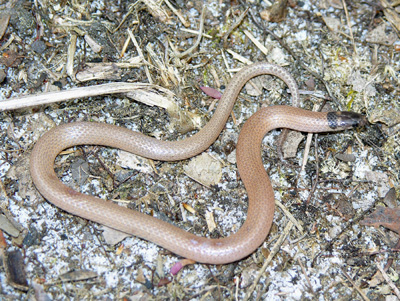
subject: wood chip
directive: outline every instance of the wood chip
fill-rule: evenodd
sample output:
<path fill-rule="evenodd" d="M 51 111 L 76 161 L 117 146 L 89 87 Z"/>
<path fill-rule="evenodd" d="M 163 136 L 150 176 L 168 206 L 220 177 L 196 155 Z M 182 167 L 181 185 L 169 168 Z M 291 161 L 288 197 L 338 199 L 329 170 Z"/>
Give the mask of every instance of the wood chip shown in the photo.
<path fill-rule="evenodd" d="M 0 229 L 10 235 L 17 238 L 20 233 L 19 229 L 17 229 L 9 219 L 5 216 L 1 214 L 0 215 Z"/>
<path fill-rule="evenodd" d="M 59 276 L 60 280 L 64 281 L 62 282 L 80 281 L 95 278 L 99 275 L 97 273 L 89 270 L 77 270 L 75 271 L 68 272 Z"/>
<path fill-rule="evenodd" d="M 22 254 L 20 250 L 14 250 L 16 251 L 7 252 L 5 259 L 5 266 L 7 278 L 8 282 L 14 287 L 21 290 L 26 291 L 29 289 L 25 268 L 24 261 Z"/>
<path fill-rule="evenodd" d="M 184 170 L 187 175 L 194 180 L 205 186 L 209 187 L 212 185 L 216 185 L 220 180 L 222 176 L 222 166 L 220 162 L 211 156 L 207 153 L 202 153 L 201 155 L 197 156 L 190 161 L 188 165 L 184 166 Z"/>
<path fill-rule="evenodd" d="M 213 213 L 209 211 L 206 211 L 205 216 L 209 232 L 211 233 L 212 232 L 216 229 L 217 226 L 214 219 Z"/>
<path fill-rule="evenodd" d="M 105 226 L 101 226 L 101 227 L 103 230 L 103 236 L 105 240 L 106 244 L 111 245 L 115 245 L 119 243 L 123 240 L 131 235 Z"/>
<path fill-rule="evenodd" d="M 300 143 L 304 138 L 304 135 L 299 132 L 295 131 L 289 131 L 289 132 L 282 148 L 284 158 L 292 158 L 296 157 L 298 147 Z"/>

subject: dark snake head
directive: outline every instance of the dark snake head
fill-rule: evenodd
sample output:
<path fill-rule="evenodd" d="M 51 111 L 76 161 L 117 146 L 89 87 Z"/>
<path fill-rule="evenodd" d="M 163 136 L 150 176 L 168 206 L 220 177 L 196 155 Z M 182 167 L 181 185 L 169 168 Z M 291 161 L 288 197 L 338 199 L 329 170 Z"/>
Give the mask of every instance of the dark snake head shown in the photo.
<path fill-rule="evenodd" d="M 367 118 L 363 115 L 354 112 L 346 111 L 341 111 L 337 112 L 328 112 L 327 116 L 329 127 L 336 130 L 342 130 L 360 127 L 362 127 L 368 124 L 368 122 Z"/>

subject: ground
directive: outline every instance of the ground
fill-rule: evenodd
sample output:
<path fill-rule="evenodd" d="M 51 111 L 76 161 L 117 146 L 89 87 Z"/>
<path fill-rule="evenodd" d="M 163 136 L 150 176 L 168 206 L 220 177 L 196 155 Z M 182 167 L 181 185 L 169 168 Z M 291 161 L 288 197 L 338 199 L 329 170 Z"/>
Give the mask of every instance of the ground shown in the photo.
<path fill-rule="evenodd" d="M 400 283 L 398 220 L 387 221 L 398 212 L 399 169 L 400 75 L 399 8 L 386 1 L 275 1 L 273 6 L 267 1 L 91 1 L 79 3 L 63 1 L 3 1 L 0 29 L 1 40 L 0 163 L 1 244 L 0 295 L 5 300 L 28 299 L 109 299 L 282 300 L 397 300 Z M 263 141 L 262 158 L 274 188 L 277 205 L 272 228 L 265 242 L 254 253 L 240 261 L 223 265 L 188 264 L 172 277 L 170 271 L 182 258 L 152 243 L 132 236 L 119 238 L 120 233 L 67 213 L 46 201 L 36 189 L 30 177 L 29 157 L 38 138 L 56 125 L 81 121 L 94 121 L 118 125 L 164 140 L 180 140 L 192 135 L 211 118 L 218 101 L 213 98 L 225 89 L 232 76 L 245 65 L 261 61 L 281 65 L 293 75 L 301 90 L 301 107 L 308 110 L 351 110 L 367 116 L 370 124 L 363 128 L 314 136 L 305 166 L 300 170 L 307 146 L 304 132 L 292 158 L 281 160 L 275 148 L 279 130 L 270 132 Z M 246 218 L 247 195 L 236 168 L 235 147 L 238 135 L 245 121 L 261 107 L 290 103 L 290 92 L 282 81 L 273 77 L 255 80 L 243 89 L 219 138 L 201 157 L 175 162 L 152 161 L 107 147 L 87 146 L 71 148 L 56 158 L 55 169 L 60 179 L 72 188 L 157 217 L 195 234 L 213 238 L 229 236 L 238 230 Z M 90 97 L 76 96 L 76 88 L 93 87 Z M 122 82 L 137 85 L 130 93 L 121 92 Z M 386 207 L 385 216 L 370 216 L 380 206 Z M 59 100 L 52 92 L 67 91 Z M 100 84 L 110 91 L 100 95 Z M 36 93 L 46 93 L 44 97 L 29 98 Z M 202 38 L 198 40 L 199 28 L 204 26 Z"/>

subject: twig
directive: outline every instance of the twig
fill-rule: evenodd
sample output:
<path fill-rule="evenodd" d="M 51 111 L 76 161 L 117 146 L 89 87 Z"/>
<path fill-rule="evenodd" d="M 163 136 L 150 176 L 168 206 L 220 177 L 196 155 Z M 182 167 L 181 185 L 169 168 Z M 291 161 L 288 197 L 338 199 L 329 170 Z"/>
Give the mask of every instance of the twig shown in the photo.
<path fill-rule="evenodd" d="M 383 11 L 386 18 L 391 24 L 397 35 L 399 35 L 400 27 L 398 20 L 399 20 L 399 16 L 395 9 L 393 8 L 397 5 L 394 2 L 390 3 L 386 0 L 380 0 L 380 5 L 384 8 Z"/>
<path fill-rule="evenodd" d="M 204 29 L 204 24 L 206 7 L 204 4 L 200 18 L 200 23 L 198 35 L 196 42 L 194 43 L 192 47 L 181 53 L 174 51 L 174 55 L 178 58 L 183 58 L 193 52 L 199 45 L 202 38 L 202 34 Z"/>
<path fill-rule="evenodd" d="M 249 6 L 239 17 L 235 22 L 227 31 L 223 36 L 223 40 L 224 48 L 226 48 L 227 44 L 227 40 L 230 35 L 234 29 L 236 29 L 242 22 L 245 16 L 246 16 L 249 9 Z"/>
<path fill-rule="evenodd" d="M 186 27 L 190 26 L 190 22 L 184 18 L 182 14 L 167 0 L 164 0 L 164 1 L 167 5 L 179 19 L 185 27 Z"/>
<path fill-rule="evenodd" d="M 386 271 L 390 268 L 394 261 L 393 257 L 391 258 L 389 258 L 384 268 L 384 271 Z M 394 251 L 400 249 L 400 238 L 394 248 L 391 249 L 393 250 L 391 251 L 396 252 Z"/>
<path fill-rule="evenodd" d="M 355 43 L 353 34 L 351 26 L 350 19 L 348 12 L 347 7 L 345 0 L 342 0 L 344 11 L 345 9 L 345 12 L 347 23 L 349 29 L 350 35 L 350 39 L 351 39 L 354 50 L 354 53 L 357 54 L 357 49 Z"/>
<path fill-rule="evenodd" d="M 302 162 L 301 171 L 302 173 L 305 169 L 306 163 L 307 165 L 308 157 L 309 153 L 312 139 L 313 135 L 313 133 L 308 133 L 307 136 L 305 148 L 304 153 L 303 159 Z"/>
<path fill-rule="evenodd" d="M 303 228 L 293 215 L 287 209 L 282 203 L 277 200 L 275 200 L 275 205 L 281 209 L 288 218 L 296 227 L 299 231 L 301 236 L 302 235 L 304 234 L 304 230 Z"/>
<path fill-rule="evenodd" d="M 343 225 L 341 231 L 327 243 L 321 245 L 319 253 L 315 255 L 314 259 L 312 260 L 311 267 L 314 267 L 319 257 L 321 257 L 322 253 L 326 252 L 327 250 L 331 250 L 332 253 L 332 249 L 335 244 L 343 234 L 347 232 L 354 224 L 358 224 L 359 221 L 372 212 L 376 202 L 380 199 L 378 199 L 372 204 L 371 204 L 368 210 L 361 213 L 361 214 L 354 218 L 348 221 L 348 223 Z"/>
<path fill-rule="evenodd" d="M 349 281 L 352 285 L 357 291 L 365 301 L 369 301 L 370 300 L 365 294 L 356 284 L 346 272 L 342 269 L 342 271 L 345 276 Z"/>
<path fill-rule="evenodd" d="M 317 150 L 317 140 L 318 134 L 316 134 L 315 137 L 315 151 L 315 159 L 316 173 L 315 180 L 313 184 L 310 192 L 306 202 L 306 206 L 308 206 L 309 205 L 311 200 L 314 195 L 317 185 L 319 181 L 319 162 Z"/>
<path fill-rule="evenodd" d="M 317 90 L 311 91 L 307 90 L 299 89 L 299 94 L 304 95 L 312 95 L 313 97 L 320 98 L 327 101 L 331 100 L 329 96 L 325 95 L 323 91 Z M 290 94 L 290 91 L 289 92 Z"/>
<path fill-rule="evenodd" d="M 235 59 L 241 62 L 241 63 L 249 65 L 253 63 L 252 61 L 244 57 L 230 49 L 226 49 L 227 52 L 232 55 L 233 59 Z"/>
<path fill-rule="evenodd" d="M 199 31 L 198 33 L 198 30 L 195 30 L 184 28 L 179 29 L 184 32 L 190 33 L 191 34 L 198 35 Z M 210 35 L 205 33 L 202 33 L 202 36 L 205 38 L 211 39 L 214 37 Z"/>
<path fill-rule="evenodd" d="M 381 273 L 386 282 L 387 282 L 394 292 L 399 300 L 400 300 L 400 292 L 399 290 L 388 276 L 384 269 L 382 267 L 378 262 L 376 265 L 379 270 Z"/>
<path fill-rule="evenodd" d="M 8 196 L 4 185 L 1 179 L 0 180 L 0 196 L 6 197 L 7 198 Z M 3 205 L 0 205 L 0 209 L 1 207 Z"/>
<path fill-rule="evenodd" d="M 320 74 L 317 73 L 312 70 L 306 65 L 304 63 L 287 44 L 275 34 L 264 26 L 257 22 L 255 18 L 251 12 L 250 11 L 249 15 L 252 21 L 259 29 L 263 31 L 264 34 L 268 34 L 274 38 L 293 58 L 296 62 L 298 64 L 304 69 L 306 70 L 313 76 L 323 83 L 332 101 L 337 105 L 339 109 L 343 109 L 341 105 L 332 94 L 329 87 L 327 83 Z M 242 5 L 247 5 L 241 0 Z"/>
<path fill-rule="evenodd" d="M 308 160 L 311 143 L 312 141 L 313 133 L 308 133 L 307 136 L 306 142 L 303 159 L 302 162 L 301 170 L 302 172 L 305 170 L 305 166 L 306 166 Z M 316 111 L 317 108 L 315 104 L 313 110 L 314 111 Z M 318 165 L 318 161 L 317 159 L 317 163 Z"/>
<path fill-rule="evenodd" d="M 307 282 L 310 289 L 313 294 L 315 293 L 310 280 L 306 272 L 306 270 L 303 264 L 300 259 L 301 258 L 297 258 L 297 260 L 305 277 Z"/>
<path fill-rule="evenodd" d="M 293 224 L 290 220 L 285 227 L 282 234 L 277 241 L 273 247 L 268 257 L 265 261 L 262 267 L 259 271 L 257 276 L 250 288 L 248 290 L 244 299 L 245 300 L 249 300 L 259 281 L 264 274 L 268 266 L 274 257 L 280 249 L 280 247 L 287 237 L 289 233 L 293 226 Z"/>
<path fill-rule="evenodd" d="M 111 83 L 86 87 L 75 88 L 63 91 L 51 92 L 19 97 L 6 100 L 0 102 L 0 111 L 11 110 L 54 103 L 73 99 L 96 96 L 106 94 L 127 93 L 139 89 L 157 87 L 153 85 L 144 83 L 137 83 L 115 82 L 116 83 Z"/>
<path fill-rule="evenodd" d="M 244 30 L 244 34 L 258 47 L 263 54 L 267 56 L 269 51 L 268 50 L 267 48 L 254 37 L 254 35 L 247 30 Z"/>
<path fill-rule="evenodd" d="M 142 62 L 147 63 L 144 67 L 145 67 L 145 71 L 150 84 L 153 84 L 153 81 L 147 65 L 149 65 L 150 64 L 146 61 L 142 51 L 141 50 L 137 41 L 135 37 L 130 29 L 127 29 L 128 34 L 133 43 L 134 44 L 139 56 L 141 57 L 142 61 Z"/>
<path fill-rule="evenodd" d="M 66 69 L 66 73 L 74 80 L 74 55 L 76 50 L 77 36 L 78 35 L 75 34 L 71 35 L 70 42 L 68 46 L 67 57 Z"/>
<path fill-rule="evenodd" d="M 111 30 L 112 35 L 113 34 L 118 31 L 123 24 L 124 24 L 127 19 L 132 13 L 134 11 L 136 4 L 140 1 L 136 1 L 134 4 L 130 5 L 128 12 L 124 15 L 122 19 L 118 25 L 115 29 Z"/>

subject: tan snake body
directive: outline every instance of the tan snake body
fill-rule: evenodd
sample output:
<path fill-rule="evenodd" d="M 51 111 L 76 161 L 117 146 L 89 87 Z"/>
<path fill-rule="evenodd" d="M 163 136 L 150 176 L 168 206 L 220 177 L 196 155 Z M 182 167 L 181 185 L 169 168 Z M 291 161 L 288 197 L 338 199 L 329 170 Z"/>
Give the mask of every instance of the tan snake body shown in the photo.
<path fill-rule="evenodd" d="M 225 238 L 211 239 L 194 235 L 170 224 L 136 211 L 121 207 L 111 202 L 77 192 L 62 183 L 54 173 L 54 160 L 63 149 L 78 145 L 100 145 L 118 148 L 155 160 L 174 161 L 192 157 L 207 149 L 217 138 L 225 125 L 237 97 L 245 83 L 253 77 L 263 74 L 272 74 L 282 79 L 290 88 L 294 101 L 298 102 L 299 95 L 296 82 L 286 70 L 276 65 L 265 63 L 257 63 L 243 68 L 229 83 L 211 120 L 197 133 L 191 137 L 178 141 L 161 141 L 130 130 L 112 125 L 87 122 L 80 122 L 62 125 L 52 129 L 39 139 L 31 154 L 30 167 L 32 178 L 38 190 L 50 202 L 68 212 L 81 217 L 151 241 L 181 256 L 205 263 L 222 264 L 239 260 L 250 254 L 262 244 L 269 232 L 274 214 L 274 193 L 261 159 L 261 142 L 266 133 L 274 128 L 288 128 L 305 132 L 324 132 L 341 130 L 365 124 L 365 116 L 350 112 L 336 112 L 324 113 L 312 112 L 288 106 L 275 106 L 261 109 L 244 124 L 240 134 L 237 146 L 237 165 L 242 180 L 248 193 L 249 205 L 246 220 L 238 232 Z"/>

